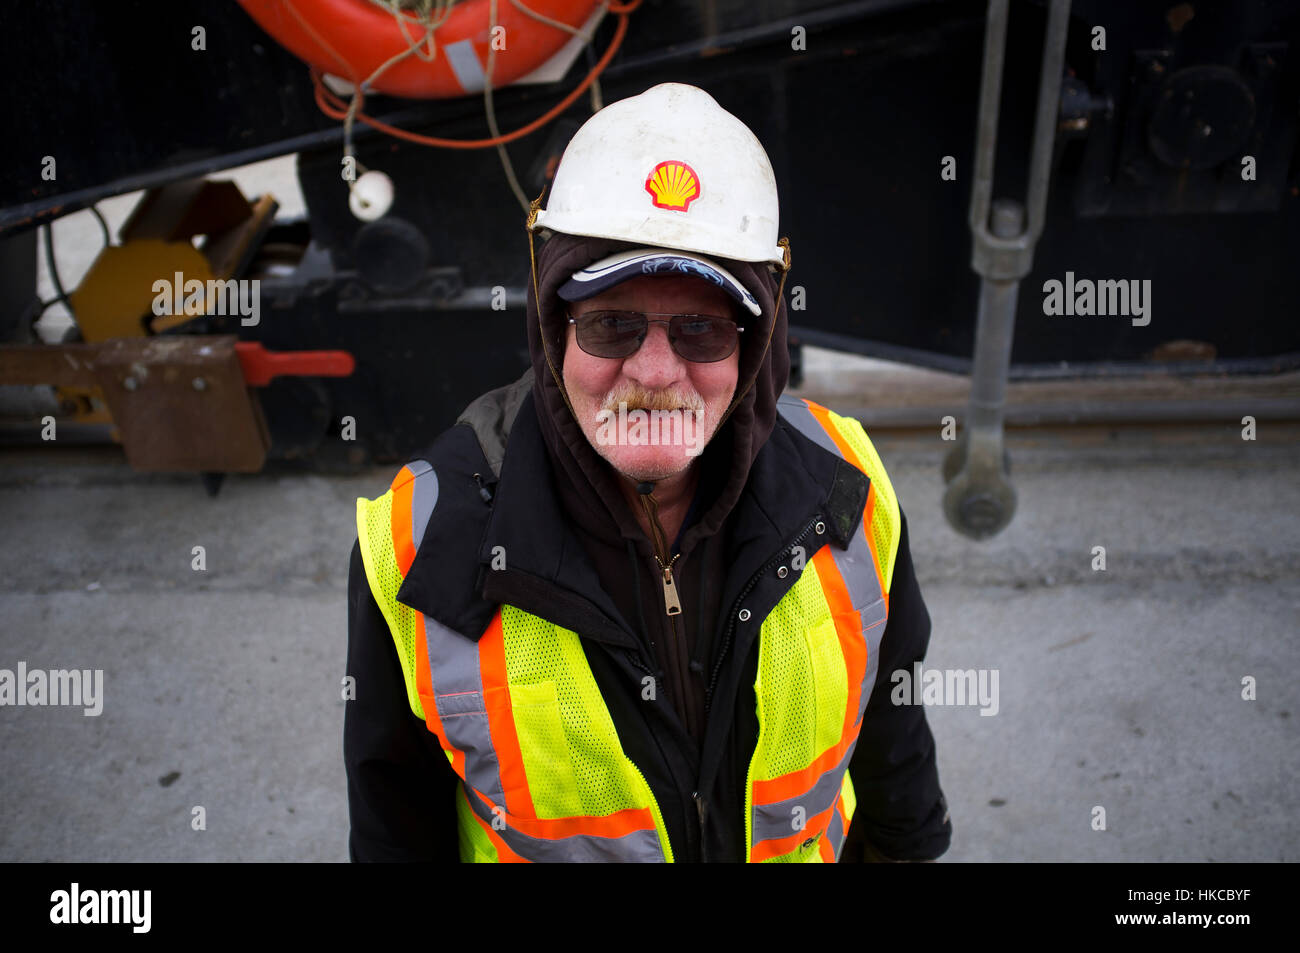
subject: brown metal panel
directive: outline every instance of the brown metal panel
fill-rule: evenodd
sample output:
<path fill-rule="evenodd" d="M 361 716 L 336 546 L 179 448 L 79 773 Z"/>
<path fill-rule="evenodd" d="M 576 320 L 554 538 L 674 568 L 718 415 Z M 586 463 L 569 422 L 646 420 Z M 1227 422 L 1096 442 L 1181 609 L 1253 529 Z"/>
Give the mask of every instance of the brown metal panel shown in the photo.
<path fill-rule="evenodd" d="M 129 464 L 138 471 L 183 471 L 258 472 L 262 469 L 270 443 L 269 432 L 259 404 L 247 388 L 235 348 L 235 335 L 157 337 L 114 340 L 101 344 L 94 371 L 121 437 Z"/>

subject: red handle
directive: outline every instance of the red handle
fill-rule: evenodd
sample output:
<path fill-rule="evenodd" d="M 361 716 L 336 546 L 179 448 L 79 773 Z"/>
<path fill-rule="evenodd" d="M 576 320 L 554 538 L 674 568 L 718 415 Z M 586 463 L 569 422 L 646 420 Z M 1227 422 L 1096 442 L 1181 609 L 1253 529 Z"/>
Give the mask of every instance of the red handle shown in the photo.
<path fill-rule="evenodd" d="M 236 342 L 235 346 L 247 387 L 266 387 L 272 378 L 280 376 L 314 376 L 343 377 L 351 375 L 355 368 L 355 358 L 347 351 L 309 351 L 277 352 L 267 351 L 259 342 Z"/>

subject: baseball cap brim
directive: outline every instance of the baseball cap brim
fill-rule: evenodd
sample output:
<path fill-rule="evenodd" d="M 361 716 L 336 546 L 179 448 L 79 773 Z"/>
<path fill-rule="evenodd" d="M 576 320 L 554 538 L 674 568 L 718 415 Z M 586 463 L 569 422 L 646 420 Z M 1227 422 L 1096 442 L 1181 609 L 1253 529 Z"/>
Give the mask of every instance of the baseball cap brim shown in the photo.
<path fill-rule="evenodd" d="M 751 293 L 727 270 L 712 260 L 688 252 L 664 248 L 640 248 L 615 253 L 576 271 L 557 291 L 558 296 L 567 301 L 582 301 L 599 294 L 626 280 L 643 275 L 656 274 L 678 274 L 696 277 L 709 281 L 721 288 L 756 316 L 763 314 L 761 306 Z"/>

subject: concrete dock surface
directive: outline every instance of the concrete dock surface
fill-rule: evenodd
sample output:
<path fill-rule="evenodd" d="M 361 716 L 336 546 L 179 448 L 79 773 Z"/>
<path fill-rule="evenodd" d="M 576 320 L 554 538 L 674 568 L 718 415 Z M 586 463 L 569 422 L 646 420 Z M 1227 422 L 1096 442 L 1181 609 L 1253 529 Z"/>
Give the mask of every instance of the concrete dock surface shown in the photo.
<path fill-rule="evenodd" d="M 1295 424 L 1271 423 L 1251 443 L 1228 425 L 1015 429 L 1008 439 L 1019 504 L 1011 527 L 989 541 L 972 542 L 952 531 L 941 512 L 943 442 L 937 431 L 882 431 L 872 436 L 909 520 L 913 556 L 933 627 L 926 669 L 997 672 L 996 705 L 927 705 L 955 833 L 945 861 L 1292 861 L 1300 858 L 1300 795 L 1297 791 L 1300 642 L 1300 431 Z M 0 524 L 7 544 L 0 555 L 0 669 L 103 669 L 102 714 L 66 707 L 0 706 L 0 859 L 10 861 L 345 861 L 348 818 L 341 747 L 346 643 L 346 585 L 356 497 L 381 495 L 395 467 L 339 477 L 282 470 L 229 478 L 213 499 L 193 476 L 136 475 L 115 447 L 10 449 L 0 455 Z M 1094 570 L 1096 546 L 1105 546 L 1106 570 Z M 196 546 L 202 546 L 207 569 L 194 570 Z M 1254 679 L 1254 700 L 1242 698 L 1246 678 Z"/>

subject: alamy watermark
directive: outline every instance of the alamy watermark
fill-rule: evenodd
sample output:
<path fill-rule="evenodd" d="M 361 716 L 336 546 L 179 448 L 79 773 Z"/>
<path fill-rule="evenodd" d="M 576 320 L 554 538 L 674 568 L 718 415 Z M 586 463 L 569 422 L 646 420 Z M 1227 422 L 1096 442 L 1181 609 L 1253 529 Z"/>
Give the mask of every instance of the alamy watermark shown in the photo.
<path fill-rule="evenodd" d="M 692 458 L 702 452 L 709 436 L 703 433 L 706 406 L 702 396 L 688 388 L 676 388 L 671 390 L 649 391 L 634 383 L 626 382 L 606 394 L 595 416 L 597 426 L 595 440 L 599 446 L 682 446 Z"/>
<path fill-rule="evenodd" d="M 1132 317 L 1131 325 L 1144 327 L 1150 323 L 1152 298 L 1150 279 L 1108 280 L 1075 279 L 1073 271 L 1066 271 L 1065 280 L 1050 279 L 1043 283 L 1044 300 L 1043 311 L 1044 315 L 1091 316 L 1123 315 Z"/>
<path fill-rule="evenodd" d="M 688 456 L 696 456 L 704 449 L 700 441 L 700 415 L 692 410 L 680 408 L 668 409 L 651 409 L 637 408 L 629 411 L 626 401 L 621 401 L 616 412 L 610 408 L 597 411 L 597 442 L 603 446 L 683 446 Z"/>
<path fill-rule="evenodd" d="M 891 673 L 891 681 L 894 685 L 890 695 L 893 705 L 967 706 L 979 705 L 981 716 L 993 716 L 999 712 L 999 669 L 923 669 L 921 662 L 915 662 L 911 671 L 899 669 Z"/>
<path fill-rule="evenodd" d="M 69 890 L 56 890 L 51 893 L 50 923 L 58 925 L 97 924 L 118 924 L 131 925 L 134 933 L 148 933 L 151 928 L 151 889 L 83 890 L 78 882 L 71 882 Z"/>
<path fill-rule="evenodd" d="M 194 278 L 186 280 L 181 272 L 175 272 L 174 280 L 158 279 L 151 285 L 155 296 L 152 306 L 154 316 L 186 315 L 191 316 L 206 314 L 241 316 L 241 326 L 256 326 L 260 321 L 260 280 L 212 279 L 205 281 Z"/>
<path fill-rule="evenodd" d="M 16 670 L 0 669 L 0 706 L 59 706 L 84 707 L 84 716 L 97 717 L 103 712 L 103 670 L 28 669 L 25 661 L 19 661 Z"/>

